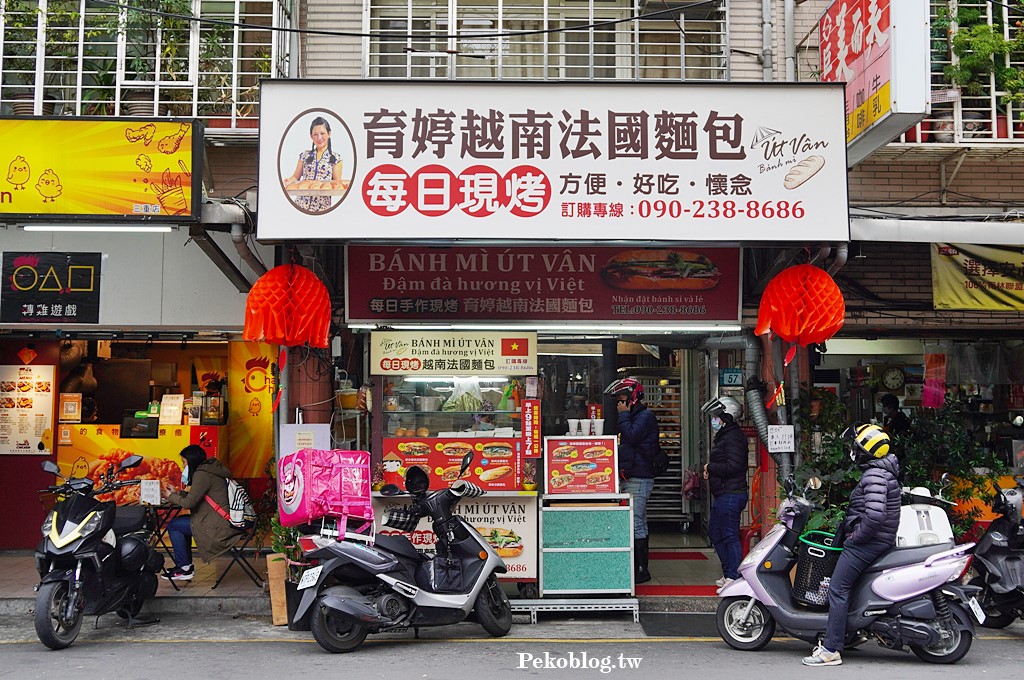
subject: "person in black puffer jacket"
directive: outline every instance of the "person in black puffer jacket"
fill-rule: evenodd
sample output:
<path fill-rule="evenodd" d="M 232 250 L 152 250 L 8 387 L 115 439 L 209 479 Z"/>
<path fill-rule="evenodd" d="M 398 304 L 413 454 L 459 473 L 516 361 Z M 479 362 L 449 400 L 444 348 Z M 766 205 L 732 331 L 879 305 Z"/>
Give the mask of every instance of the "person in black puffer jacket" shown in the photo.
<path fill-rule="evenodd" d="M 619 435 L 618 458 L 619 473 L 624 491 L 631 494 L 633 503 L 634 537 L 634 577 L 637 584 L 649 582 L 652 577 L 649 570 L 649 530 L 647 522 L 647 503 L 653 491 L 654 475 L 648 459 L 658 450 L 659 428 L 656 416 L 643 403 L 644 391 L 640 382 L 634 378 L 618 379 L 606 388 L 605 394 L 616 394 L 617 424 Z"/>
<path fill-rule="evenodd" d="M 741 514 L 749 499 L 747 484 L 748 446 L 747 439 L 737 421 L 743 416 L 743 405 L 733 397 L 723 396 L 709 400 L 700 410 L 711 419 L 711 426 L 715 434 L 708 462 L 704 467 L 704 478 L 708 480 L 713 500 L 708 525 L 708 536 L 722 564 L 723 577 L 715 583 L 720 587 L 737 578 L 739 565 L 742 559 L 742 546 L 739 533 Z"/>
<path fill-rule="evenodd" d="M 841 652 L 844 648 L 850 591 L 862 572 L 883 553 L 894 547 L 899 524 L 901 490 L 898 480 L 900 463 L 892 452 L 889 435 L 876 425 L 853 425 L 844 435 L 852 440 L 851 457 L 862 470 L 862 476 L 854 490 L 840 531 L 842 551 L 828 586 L 828 618 L 825 636 L 809 657 L 802 659 L 805 665 L 838 665 L 842 663 Z"/>

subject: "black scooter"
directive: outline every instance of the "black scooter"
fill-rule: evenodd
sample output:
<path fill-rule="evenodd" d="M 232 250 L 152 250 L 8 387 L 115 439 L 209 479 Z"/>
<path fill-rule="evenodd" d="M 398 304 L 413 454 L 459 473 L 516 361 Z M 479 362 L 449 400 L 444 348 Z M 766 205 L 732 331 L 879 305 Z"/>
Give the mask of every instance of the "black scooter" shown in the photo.
<path fill-rule="evenodd" d="M 430 516 L 437 539 L 437 553 L 432 558 L 419 552 L 405 535 L 377 535 L 372 545 L 356 540 L 345 540 L 344 532 L 335 537 L 317 535 L 301 537 L 305 560 L 319 565 L 305 570 L 297 588 L 303 593 L 293 621 L 300 627 L 308 624 L 318 644 L 331 653 L 353 652 L 365 641 L 366 634 L 459 623 L 474 610 L 478 621 L 491 636 L 506 636 L 512 625 L 511 603 L 495 577 L 507 568 L 491 546 L 463 517 L 452 513 L 461 498 L 478 497 L 486 493 L 476 485 L 459 479 L 450 488 L 428 493 L 429 477 L 421 468 L 412 465 L 406 473 L 405 486 L 414 503 L 407 509 L 391 509 L 385 524 L 406 533 L 414 530 L 422 517 Z M 472 452 L 463 457 L 459 478 L 472 462 Z M 401 493 L 394 484 L 383 488 L 384 495 L 394 496 Z"/>
<path fill-rule="evenodd" d="M 157 575 L 163 568 L 163 556 L 152 548 L 153 531 L 143 507 L 125 506 L 120 508 L 113 502 L 101 502 L 95 497 L 123 487 L 139 484 L 139 480 L 117 480 L 117 473 L 141 464 L 143 457 L 129 456 L 116 469 L 112 464 L 101 477 L 98 488 L 90 478 L 63 478 L 57 465 L 51 461 L 42 462 L 42 469 L 65 480 L 40 492 L 56 494 L 56 503 L 42 524 L 42 539 L 35 552 L 35 563 L 42 580 L 36 588 L 35 626 L 40 642 L 52 649 L 63 649 L 73 644 L 80 630 L 84 616 L 115 612 L 128 621 L 128 626 L 157 622 L 135 620 L 145 601 L 155 596 L 158 584 Z"/>
<path fill-rule="evenodd" d="M 1020 489 L 1024 479 L 1016 478 L 1018 486 L 1004 489 L 994 484 L 996 494 L 991 505 L 992 511 L 1000 515 L 990 525 L 975 547 L 972 569 L 977 574 L 969 581 L 970 585 L 979 586 L 983 589 L 978 598 L 987 618 L 981 625 L 988 628 L 1004 628 L 1012 623 L 1017 617 L 1024 617 L 1024 526 L 1022 522 L 1022 509 L 1024 498 Z"/>

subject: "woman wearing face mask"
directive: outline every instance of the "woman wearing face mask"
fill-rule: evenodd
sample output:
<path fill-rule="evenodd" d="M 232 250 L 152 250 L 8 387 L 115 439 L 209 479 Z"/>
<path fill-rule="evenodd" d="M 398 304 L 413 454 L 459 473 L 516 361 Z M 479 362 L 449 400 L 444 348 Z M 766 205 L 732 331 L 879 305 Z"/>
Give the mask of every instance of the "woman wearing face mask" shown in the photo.
<path fill-rule="evenodd" d="M 164 488 L 165 503 L 190 510 L 190 515 L 177 517 L 169 522 L 167 532 L 172 544 L 175 568 L 163 577 L 178 581 L 192 580 L 194 573 L 192 558 L 192 543 L 193 535 L 200 555 L 207 562 L 227 551 L 237 540 L 239 531 L 218 513 L 210 503 L 205 501 L 207 495 L 221 508 L 228 508 L 227 481 L 231 476 L 229 469 L 215 458 L 207 458 L 204 449 L 197 445 L 189 445 L 180 452 L 183 466 L 182 477 L 182 487 L 189 487 L 187 491 L 174 491 L 169 488 Z"/>
<path fill-rule="evenodd" d="M 742 558 L 742 550 L 739 533 L 740 516 L 748 501 L 747 474 L 748 447 L 746 438 L 737 421 L 743 416 L 743 406 L 735 398 L 724 396 L 712 399 L 702 406 L 701 412 L 711 417 L 711 427 L 715 434 L 708 462 L 704 467 L 703 477 L 708 480 L 713 499 L 708 526 L 708 534 L 722 565 L 723 577 L 715 583 L 721 587 L 738 577 L 738 568 Z"/>

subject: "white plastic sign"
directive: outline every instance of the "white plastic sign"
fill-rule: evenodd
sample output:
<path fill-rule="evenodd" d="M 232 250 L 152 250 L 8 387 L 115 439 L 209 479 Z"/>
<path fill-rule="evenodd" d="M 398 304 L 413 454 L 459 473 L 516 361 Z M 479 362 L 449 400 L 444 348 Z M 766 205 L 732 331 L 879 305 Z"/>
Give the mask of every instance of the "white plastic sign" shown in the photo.
<path fill-rule="evenodd" d="M 769 453 L 782 453 L 795 451 L 795 434 L 793 425 L 768 425 L 768 440 L 767 444 Z"/>

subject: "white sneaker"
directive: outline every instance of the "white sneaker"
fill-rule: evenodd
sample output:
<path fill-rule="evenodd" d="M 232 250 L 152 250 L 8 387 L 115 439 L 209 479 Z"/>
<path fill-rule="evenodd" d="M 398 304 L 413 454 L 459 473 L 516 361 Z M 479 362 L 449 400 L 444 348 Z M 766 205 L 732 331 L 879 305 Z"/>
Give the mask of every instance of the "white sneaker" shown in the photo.
<path fill-rule="evenodd" d="M 840 652 L 836 652 L 830 651 L 822 645 L 820 643 L 813 651 L 811 655 L 802 659 L 802 664 L 810 666 L 833 666 L 842 664 L 842 660 Z"/>
<path fill-rule="evenodd" d="M 734 579 L 723 577 L 717 580 L 716 580 L 715 584 L 718 588 L 722 588 L 732 582 Z"/>

